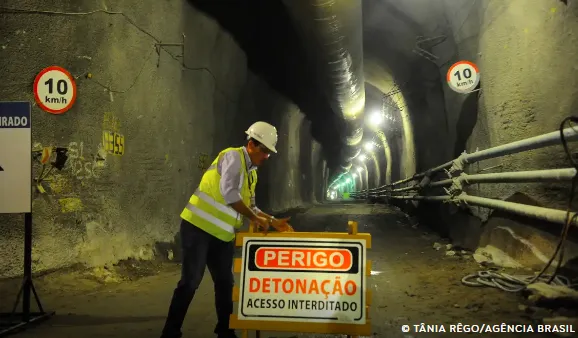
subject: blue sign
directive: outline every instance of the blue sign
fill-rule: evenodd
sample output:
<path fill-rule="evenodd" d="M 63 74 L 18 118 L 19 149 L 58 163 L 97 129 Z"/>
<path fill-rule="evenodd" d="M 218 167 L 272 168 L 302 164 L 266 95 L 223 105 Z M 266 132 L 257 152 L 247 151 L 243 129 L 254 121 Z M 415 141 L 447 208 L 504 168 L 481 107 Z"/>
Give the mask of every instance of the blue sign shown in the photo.
<path fill-rule="evenodd" d="M 30 120 L 31 115 L 29 102 L 0 102 L 0 128 L 30 128 L 31 125 Z"/>
<path fill-rule="evenodd" d="M 31 212 L 32 157 L 31 106 L 30 102 L 0 102 L 0 146 L 0 194 L 0 213 L 26 213 Z"/>

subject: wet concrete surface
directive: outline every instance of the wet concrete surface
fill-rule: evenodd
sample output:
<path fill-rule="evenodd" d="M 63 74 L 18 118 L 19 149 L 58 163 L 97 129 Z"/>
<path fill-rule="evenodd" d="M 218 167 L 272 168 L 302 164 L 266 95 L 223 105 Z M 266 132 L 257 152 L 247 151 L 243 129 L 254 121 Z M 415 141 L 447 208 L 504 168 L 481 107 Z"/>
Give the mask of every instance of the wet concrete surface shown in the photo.
<path fill-rule="evenodd" d="M 466 334 L 448 332 L 451 324 L 532 324 L 532 318 L 518 308 L 525 301 L 521 296 L 489 288 L 475 288 L 463 286 L 460 281 L 464 275 L 483 269 L 469 255 L 446 256 L 444 250 L 433 250 L 433 242 L 445 242 L 420 226 L 412 227 L 402 213 L 389 207 L 376 205 L 332 205 L 316 207 L 294 216 L 291 222 L 296 231 L 346 231 L 348 219 L 359 222 L 359 231 L 372 233 L 372 248 L 368 250 L 368 256 L 372 261 L 372 276 L 368 279 L 374 294 L 370 316 L 375 337 L 446 337 Z M 150 263 L 144 277 L 127 280 L 126 271 L 101 269 L 97 279 L 94 270 L 57 272 L 36 279 L 36 284 L 46 308 L 57 311 L 57 315 L 47 322 L 19 334 L 21 338 L 112 337 L 159 337 L 172 293 L 179 276 L 179 264 L 166 262 L 162 263 Z M 189 310 L 183 329 L 184 337 L 211 337 L 216 320 L 214 309 L 212 282 L 207 272 Z M 0 284 L 2 290 L 0 306 L 4 312 L 13 298 L 8 296 L 10 290 L 17 292 L 16 286 L 5 281 Z M 446 333 L 415 333 L 413 324 L 444 325 Z M 288 333 L 263 332 L 261 337 L 331 337 L 335 336 Z M 522 337 L 529 333 L 483 333 L 483 337 Z M 401 333 L 401 325 L 410 325 L 410 332 Z M 533 332 L 532 336 L 549 337 L 554 336 Z"/>

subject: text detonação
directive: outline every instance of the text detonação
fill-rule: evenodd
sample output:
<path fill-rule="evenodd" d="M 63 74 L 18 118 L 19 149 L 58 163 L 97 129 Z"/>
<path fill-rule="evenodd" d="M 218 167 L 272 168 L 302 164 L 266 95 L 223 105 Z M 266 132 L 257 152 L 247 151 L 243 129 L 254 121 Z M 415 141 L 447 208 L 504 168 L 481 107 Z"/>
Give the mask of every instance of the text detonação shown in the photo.
<path fill-rule="evenodd" d="M 296 278 L 285 278 L 263 277 L 264 278 L 252 277 L 249 280 L 249 293 L 261 293 L 268 294 L 273 293 L 278 294 L 282 293 L 287 294 L 321 295 L 325 295 L 326 300 L 330 296 L 352 296 L 356 294 L 358 289 L 357 283 L 353 280 L 349 280 L 342 282 L 340 276 L 335 276 L 337 277 L 319 280 L 318 279 Z"/>

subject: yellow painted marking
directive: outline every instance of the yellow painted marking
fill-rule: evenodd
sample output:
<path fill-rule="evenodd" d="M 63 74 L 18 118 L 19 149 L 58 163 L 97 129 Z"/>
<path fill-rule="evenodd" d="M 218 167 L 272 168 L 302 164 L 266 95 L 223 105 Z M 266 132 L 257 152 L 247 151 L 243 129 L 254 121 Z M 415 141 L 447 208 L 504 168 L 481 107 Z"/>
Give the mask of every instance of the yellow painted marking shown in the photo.
<path fill-rule="evenodd" d="M 64 213 L 68 213 L 83 210 L 83 206 L 82 201 L 78 198 L 63 198 L 58 200 L 61 207 L 61 212 Z"/>
<path fill-rule="evenodd" d="M 66 188 L 69 188 L 69 182 L 61 175 L 56 174 L 52 176 L 50 182 L 49 180 L 50 189 L 51 187 L 53 193 L 57 193 L 58 194 L 63 193 Z"/>
<path fill-rule="evenodd" d="M 103 131 L 103 145 L 104 149 L 107 153 L 115 155 L 120 156 L 124 155 L 125 151 L 125 139 L 123 135 L 116 132 L 108 131 Z"/>
<path fill-rule="evenodd" d="M 117 132 L 119 132 L 121 127 L 120 120 L 111 112 L 106 112 L 104 113 L 103 122 L 103 129 L 111 130 Z"/>

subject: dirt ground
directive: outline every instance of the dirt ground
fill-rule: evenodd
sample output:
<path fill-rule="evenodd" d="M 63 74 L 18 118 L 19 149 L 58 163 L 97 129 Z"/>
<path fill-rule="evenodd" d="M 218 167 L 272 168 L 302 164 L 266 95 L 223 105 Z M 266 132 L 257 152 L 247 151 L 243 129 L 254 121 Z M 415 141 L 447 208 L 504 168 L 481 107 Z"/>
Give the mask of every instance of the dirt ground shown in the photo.
<path fill-rule="evenodd" d="M 444 249 L 434 251 L 433 242 L 448 243 L 419 226 L 412 228 L 403 214 L 387 206 L 353 205 L 333 205 L 313 208 L 295 216 L 291 222 L 297 231 L 345 231 L 348 219 L 358 221 L 360 232 L 372 233 L 372 247 L 369 251 L 373 271 L 370 282 L 373 292 L 373 302 L 370 314 L 375 337 L 445 337 L 465 334 L 449 333 L 413 333 L 413 325 L 422 323 L 444 325 L 447 330 L 451 324 L 530 324 L 547 312 L 527 313 L 519 308 L 525 301 L 522 296 L 490 288 L 475 288 L 463 286 L 460 281 L 464 275 L 483 269 L 468 255 L 447 256 Z M 56 316 L 36 327 L 18 334 L 21 338 L 133 337 L 146 338 L 159 337 L 172 293 L 179 276 L 179 264 L 170 262 L 136 263 L 132 262 L 108 269 L 60 271 L 36 278 L 35 283 L 46 308 L 57 312 Z M 207 273 L 190 308 L 184 327 L 184 337 L 211 337 L 216 318 L 214 311 L 211 276 Z M 15 282 L 0 283 L 1 310 L 5 311 L 17 291 Z M 260 337 L 323 337 L 318 335 L 264 332 Z M 529 333 L 484 333 L 483 337 L 522 337 Z M 411 326 L 411 332 L 403 333 L 400 328 L 406 324 Z M 533 333 L 536 337 L 552 337 L 553 335 Z"/>

